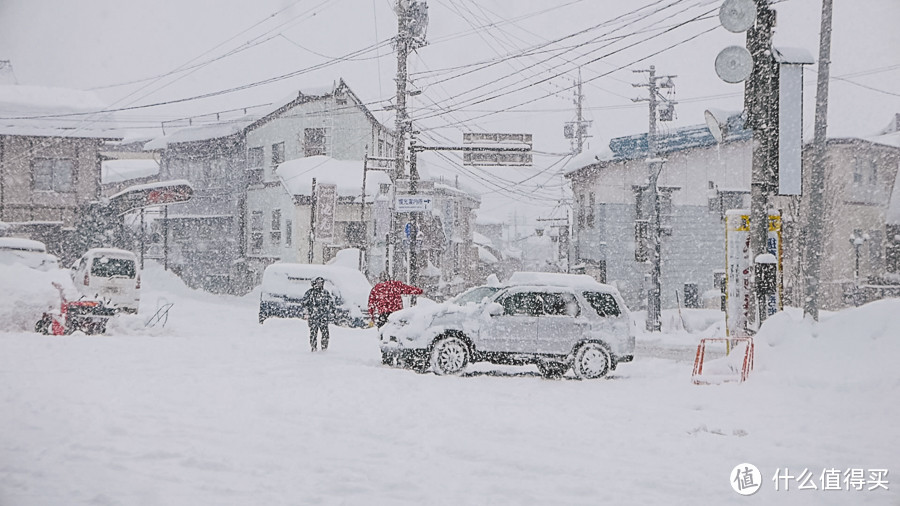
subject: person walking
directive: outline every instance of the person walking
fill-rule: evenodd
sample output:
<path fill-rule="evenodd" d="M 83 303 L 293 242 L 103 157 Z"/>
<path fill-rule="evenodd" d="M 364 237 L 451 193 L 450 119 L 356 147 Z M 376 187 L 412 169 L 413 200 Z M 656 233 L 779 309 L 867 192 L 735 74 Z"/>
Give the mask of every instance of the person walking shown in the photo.
<path fill-rule="evenodd" d="M 414 295 L 423 294 L 423 289 L 408 285 L 396 280 L 391 280 L 387 273 L 383 272 L 379 278 L 380 281 L 371 290 L 368 301 L 368 310 L 372 321 L 380 328 L 385 324 L 389 315 L 393 312 L 403 308 L 402 295 Z"/>
<path fill-rule="evenodd" d="M 310 289 L 306 291 L 299 304 L 306 309 L 309 329 L 311 352 L 317 351 L 317 334 L 321 334 L 320 342 L 322 351 L 327 350 L 329 339 L 329 323 L 334 319 L 335 307 L 334 298 L 324 287 L 324 278 L 318 277 L 312 281 Z"/>

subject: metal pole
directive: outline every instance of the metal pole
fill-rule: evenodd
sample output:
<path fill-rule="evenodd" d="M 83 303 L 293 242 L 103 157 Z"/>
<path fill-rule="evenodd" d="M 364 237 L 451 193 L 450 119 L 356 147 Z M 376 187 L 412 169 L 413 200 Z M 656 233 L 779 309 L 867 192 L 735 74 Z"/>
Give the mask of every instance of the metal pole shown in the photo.
<path fill-rule="evenodd" d="M 368 275 L 367 262 L 364 261 L 367 242 L 367 237 L 365 217 L 366 179 L 367 174 L 368 152 L 368 147 L 366 145 L 363 163 L 363 169 L 362 186 L 360 206 L 360 220 L 361 228 L 360 233 L 364 235 L 360 239 L 359 252 L 359 269 L 364 275 Z"/>
<path fill-rule="evenodd" d="M 578 73 L 577 93 L 576 100 L 577 111 L 576 136 L 576 154 L 582 154 L 584 142 L 584 131 L 582 127 L 583 123 L 583 118 L 582 99 L 583 101 L 581 70 L 579 66 Z"/>
<path fill-rule="evenodd" d="M 809 198 L 807 225 L 808 237 L 804 257 L 806 261 L 805 283 L 806 293 L 804 304 L 804 314 L 810 316 L 817 321 L 819 317 L 818 306 L 820 264 L 823 251 L 823 235 L 825 207 L 824 200 L 827 129 L 828 83 L 830 71 L 830 55 L 832 24 L 832 0 L 823 0 L 820 39 L 813 149 L 813 162 L 810 168 L 808 184 L 804 185 Z"/>
<path fill-rule="evenodd" d="M 418 213 L 412 212 L 410 215 L 410 239 L 409 262 L 409 272 L 408 283 L 413 286 L 417 286 L 418 280 L 418 254 L 417 250 L 418 222 Z M 411 140 L 410 153 L 410 195 L 416 195 L 419 176 L 417 168 L 417 150 L 414 136 Z M 414 297 L 411 301 L 415 302 Z"/>
<path fill-rule="evenodd" d="M 768 195 L 772 186 L 772 171 L 768 167 L 771 161 L 772 119 L 771 111 L 773 86 L 773 66 L 771 48 L 772 28 L 774 24 L 774 12 L 769 9 L 768 0 L 757 0 L 757 24 L 747 31 L 747 46 L 753 58 L 753 70 L 745 89 L 746 107 L 749 113 L 749 122 L 753 132 L 753 144 L 751 186 L 750 244 L 750 262 L 755 266 L 756 257 L 767 252 L 768 222 Z M 766 294 L 762 292 L 763 284 L 757 283 L 754 275 L 753 292 L 755 297 L 756 317 L 760 326 L 767 316 Z"/>
<path fill-rule="evenodd" d="M 313 264 L 314 254 L 315 230 L 316 218 L 315 214 L 316 204 L 316 178 L 312 178 L 312 184 L 310 214 L 309 246 L 308 257 L 308 263 Z"/>
<path fill-rule="evenodd" d="M 168 244 L 169 232 L 168 209 L 168 205 L 164 205 L 164 233 L 163 237 L 164 243 L 163 247 L 164 249 L 164 270 L 167 271 L 168 269 Z"/>
<path fill-rule="evenodd" d="M 657 90 L 655 70 L 655 66 L 650 66 L 649 75 L 649 116 L 648 147 L 649 193 L 651 212 L 651 284 L 648 296 L 648 308 L 646 324 L 646 331 L 661 331 L 660 317 L 661 313 L 661 285 L 660 281 L 661 273 L 661 234 L 660 211 L 658 192 L 658 179 L 662 166 L 661 162 L 657 159 L 658 153 L 656 116 L 657 102 Z"/>
<path fill-rule="evenodd" d="M 145 223 L 144 208 L 141 208 L 140 213 L 140 267 L 142 271 L 144 268 L 144 263 L 145 241 Z"/>

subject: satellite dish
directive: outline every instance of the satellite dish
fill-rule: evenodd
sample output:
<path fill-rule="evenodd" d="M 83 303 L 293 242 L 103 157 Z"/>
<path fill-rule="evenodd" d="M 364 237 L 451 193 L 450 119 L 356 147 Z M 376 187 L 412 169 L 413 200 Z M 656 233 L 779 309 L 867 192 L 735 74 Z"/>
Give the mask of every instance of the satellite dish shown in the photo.
<path fill-rule="evenodd" d="M 707 126 L 710 132 L 718 143 L 722 143 L 726 132 L 724 131 L 725 123 L 720 121 L 715 112 L 711 110 L 705 110 L 704 115 Z"/>
<path fill-rule="evenodd" d="M 719 16 L 722 26 L 727 30 L 734 33 L 740 33 L 746 31 L 755 24 L 757 12 L 757 6 L 755 0 L 725 0 L 720 9 Z"/>
<path fill-rule="evenodd" d="M 722 50 L 715 59 L 715 69 L 718 76 L 724 81 L 730 83 L 738 83 L 747 79 L 751 74 L 753 67 L 753 59 L 750 53 L 745 47 L 739 46 L 729 46 Z"/>

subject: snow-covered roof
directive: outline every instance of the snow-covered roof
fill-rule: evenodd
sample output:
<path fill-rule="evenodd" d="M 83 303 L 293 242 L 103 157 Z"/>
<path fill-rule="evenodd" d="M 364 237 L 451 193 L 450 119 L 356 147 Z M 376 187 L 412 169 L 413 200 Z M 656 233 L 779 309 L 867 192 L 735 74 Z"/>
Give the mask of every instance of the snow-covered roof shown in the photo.
<path fill-rule="evenodd" d="M 152 140 L 144 145 L 144 150 L 157 150 L 164 149 L 170 144 L 210 140 L 229 136 L 238 133 L 258 119 L 259 115 L 252 115 L 225 122 L 187 127 L 177 130 L 170 134 L 165 135 Z"/>
<path fill-rule="evenodd" d="M 606 161 L 613 160 L 615 155 L 607 146 L 600 149 L 585 150 L 569 159 L 563 166 L 561 170 L 565 174 L 573 172 L 601 161 Z"/>
<path fill-rule="evenodd" d="M 363 160 L 339 160 L 323 155 L 319 155 L 290 160 L 279 164 L 275 173 L 280 177 L 285 187 L 291 195 L 310 195 L 312 190 L 312 179 L 316 178 L 316 184 L 336 184 L 338 196 L 359 196 L 361 191 L 363 172 Z M 369 170 L 366 175 L 366 190 L 367 200 L 371 200 L 377 192 L 380 184 L 390 184 L 390 178 L 387 172 Z"/>
<path fill-rule="evenodd" d="M 81 138 L 118 138 L 116 131 L 117 126 L 109 113 L 104 112 L 107 106 L 97 95 L 91 92 L 63 88 L 15 85 L 0 85 L 0 134 L 28 136 L 51 136 Z"/>
<path fill-rule="evenodd" d="M 498 259 L 489 251 L 483 245 L 476 244 L 476 246 L 479 258 L 480 261 L 489 264 L 494 264 L 498 263 Z"/>
<path fill-rule="evenodd" d="M 83 256 L 89 255 L 96 256 L 109 256 L 127 258 L 136 258 L 136 256 L 133 252 L 126 250 L 115 248 L 92 248 L 87 251 Z"/>
<path fill-rule="evenodd" d="M 160 170 L 159 163 L 154 159 L 120 159 L 116 160 L 108 160 L 101 162 L 101 183 L 106 184 L 115 183 L 135 179 L 148 177 L 158 175 Z"/>
<path fill-rule="evenodd" d="M 482 245 L 493 246 L 492 240 L 486 236 L 478 232 L 473 232 L 473 243 L 478 245 Z"/>

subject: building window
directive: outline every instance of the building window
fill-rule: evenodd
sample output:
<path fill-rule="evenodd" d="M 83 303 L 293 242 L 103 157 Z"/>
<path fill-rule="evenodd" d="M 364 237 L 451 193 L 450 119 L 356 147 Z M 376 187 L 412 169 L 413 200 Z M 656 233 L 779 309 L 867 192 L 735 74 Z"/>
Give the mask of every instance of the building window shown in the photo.
<path fill-rule="evenodd" d="M 285 246 L 292 246 L 292 220 L 285 220 Z"/>
<path fill-rule="evenodd" d="M 281 239 L 281 209 L 276 209 L 272 211 L 271 218 L 271 223 L 270 240 L 273 245 L 280 245 Z"/>
<path fill-rule="evenodd" d="M 263 162 L 264 156 L 263 147 L 253 147 L 248 149 L 247 160 L 247 169 L 248 184 L 258 184 L 263 182 Z"/>
<path fill-rule="evenodd" d="M 39 191 L 70 192 L 74 192 L 74 162 L 70 159 L 35 159 L 33 163 L 33 189 Z"/>
<path fill-rule="evenodd" d="M 284 142 L 280 142 L 272 145 L 272 166 L 274 167 L 281 163 L 285 162 L 285 157 Z"/>
<path fill-rule="evenodd" d="M 260 253 L 263 245 L 263 211 L 253 211 L 251 214 L 251 220 L 250 249 L 251 253 Z"/>
<path fill-rule="evenodd" d="M 305 156 L 327 155 L 326 144 L 326 128 L 306 128 L 304 131 L 304 136 L 303 143 Z"/>

